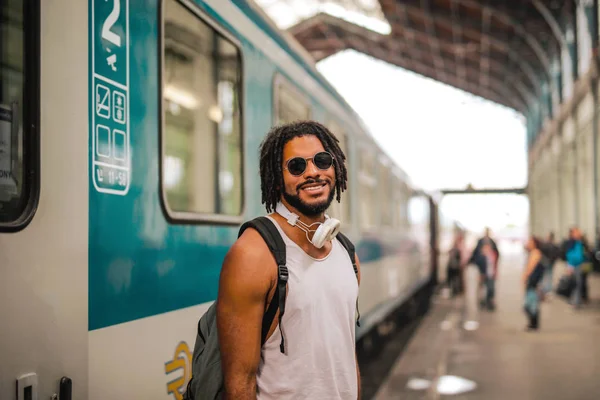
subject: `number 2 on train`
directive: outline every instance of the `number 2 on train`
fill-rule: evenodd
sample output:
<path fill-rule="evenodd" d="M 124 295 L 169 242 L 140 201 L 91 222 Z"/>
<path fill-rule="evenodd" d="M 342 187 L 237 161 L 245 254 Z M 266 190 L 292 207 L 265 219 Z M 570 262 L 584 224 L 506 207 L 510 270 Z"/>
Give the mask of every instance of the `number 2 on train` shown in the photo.
<path fill-rule="evenodd" d="M 113 9 L 105 21 L 103 25 L 102 32 L 102 38 L 112 43 L 117 47 L 121 47 L 121 38 L 118 34 L 114 33 L 111 29 L 117 21 L 119 17 L 120 13 L 120 0 L 113 0 Z"/>

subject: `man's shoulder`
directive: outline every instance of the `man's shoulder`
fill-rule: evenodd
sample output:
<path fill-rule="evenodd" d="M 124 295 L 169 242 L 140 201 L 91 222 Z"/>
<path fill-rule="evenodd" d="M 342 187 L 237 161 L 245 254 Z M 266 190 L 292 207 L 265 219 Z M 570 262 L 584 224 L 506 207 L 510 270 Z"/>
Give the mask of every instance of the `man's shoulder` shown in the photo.
<path fill-rule="evenodd" d="M 226 255 L 221 268 L 220 277 L 219 298 L 236 296 L 256 298 L 263 297 L 270 290 L 277 278 L 277 270 L 275 261 L 267 245 L 257 231 L 253 229 L 246 229 L 230 248 Z"/>
<path fill-rule="evenodd" d="M 267 255 L 271 253 L 267 244 L 261 234 L 251 226 L 245 229 L 244 231 L 234 243 L 231 247 L 228 253 L 230 255 L 236 257 L 242 256 L 246 258 L 246 261 L 251 261 L 256 258 L 262 259 Z"/>

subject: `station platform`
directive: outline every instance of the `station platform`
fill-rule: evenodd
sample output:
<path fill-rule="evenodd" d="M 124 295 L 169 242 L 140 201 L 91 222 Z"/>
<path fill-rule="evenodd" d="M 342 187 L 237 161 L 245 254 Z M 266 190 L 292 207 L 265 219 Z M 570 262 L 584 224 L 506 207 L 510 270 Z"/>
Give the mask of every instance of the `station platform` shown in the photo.
<path fill-rule="evenodd" d="M 523 310 L 523 290 L 521 286 L 521 274 L 525 264 L 525 253 L 515 248 L 511 254 L 503 253 L 496 288 L 496 310 L 491 312 L 483 310 L 477 312 L 478 328 L 471 331 L 465 327 L 465 301 L 463 296 L 447 300 L 440 294 L 435 297 L 430 312 L 423 320 L 373 398 L 377 400 L 398 399 L 406 400 L 452 398 L 456 399 L 517 400 L 539 399 L 548 400 L 600 400 L 600 276 L 591 274 L 589 278 L 590 302 L 579 310 L 574 310 L 562 297 L 552 296 L 541 304 L 540 330 L 536 332 L 525 332 L 526 320 Z M 566 267 L 561 261 L 555 267 L 554 280 L 558 281 Z"/>

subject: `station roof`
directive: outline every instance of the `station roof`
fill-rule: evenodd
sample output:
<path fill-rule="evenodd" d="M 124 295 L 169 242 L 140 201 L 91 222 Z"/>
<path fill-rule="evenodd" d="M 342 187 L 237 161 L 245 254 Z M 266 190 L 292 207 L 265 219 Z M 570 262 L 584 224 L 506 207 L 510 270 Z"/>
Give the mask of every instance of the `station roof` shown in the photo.
<path fill-rule="evenodd" d="M 533 102 L 540 101 L 543 81 L 552 86 L 555 81 L 552 77 L 553 66 L 551 60 L 559 60 L 566 43 L 565 35 L 560 26 L 561 15 L 574 15 L 574 0 L 344 0 L 330 1 L 256 0 L 273 19 L 296 38 L 317 61 L 321 60 L 343 50 L 352 49 L 503 105 L 525 114 Z M 327 5 L 331 9 L 340 8 L 359 13 L 389 28 L 375 30 L 339 14 L 326 10 Z M 295 9 L 293 13 L 283 11 L 285 7 Z"/>

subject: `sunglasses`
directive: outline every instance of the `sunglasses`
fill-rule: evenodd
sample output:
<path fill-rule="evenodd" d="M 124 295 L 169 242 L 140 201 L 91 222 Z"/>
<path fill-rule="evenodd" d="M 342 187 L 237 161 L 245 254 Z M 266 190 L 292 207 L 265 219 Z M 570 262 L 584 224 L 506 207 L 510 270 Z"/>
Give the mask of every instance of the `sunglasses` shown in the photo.
<path fill-rule="evenodd" d="M 313 157 L 304 158 L 302 157 L 295 157 L 288 160 L 285 165 L 284 169 L 287 169 L 292 175 L 297 176 L 302 175 L 305 171 L 308 164 L 308 160 L 312 159 L 313 163 L 318 169 L 322 170 L 326 170 L 330 168 L 333 164 L 333 156 L 329 153 L 324 151 L 316 153 Z"/>

